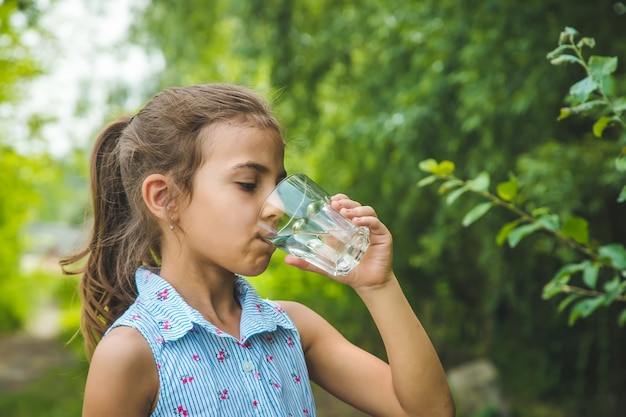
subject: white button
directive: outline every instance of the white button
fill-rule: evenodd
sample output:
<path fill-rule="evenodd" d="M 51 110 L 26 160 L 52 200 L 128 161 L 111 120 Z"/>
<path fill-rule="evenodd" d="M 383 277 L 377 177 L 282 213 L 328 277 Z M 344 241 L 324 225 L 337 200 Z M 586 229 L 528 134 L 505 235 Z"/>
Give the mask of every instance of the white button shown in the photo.
<path fill-rule="evenodd" d="M 242 365 L 243 366 L 243 370 L 247 373 L 251 373 L 254 369 L 254 364 L 250 362 L 246 361 L 244 361 Z"/>

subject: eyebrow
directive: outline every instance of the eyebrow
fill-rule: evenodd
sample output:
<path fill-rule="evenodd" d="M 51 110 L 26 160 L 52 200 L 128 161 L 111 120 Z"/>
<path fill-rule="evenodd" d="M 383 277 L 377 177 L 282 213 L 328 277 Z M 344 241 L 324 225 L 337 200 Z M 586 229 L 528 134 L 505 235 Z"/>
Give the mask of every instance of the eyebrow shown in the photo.
<path fill-rule="evenodd" d="M 269 172 L 269 168 L 261 164 L 252 161 L 248 161 L 248 162 L 241 163 L 236 165 L 230 169 L 234 171 L 239 170 L 250 169 L 263 173 Z"/>
<path fill-rule="evenodd" d="M 271 170 L 266 166 L 253 161 L 246 161 L 248 162 L 241 163 L 236 165 L 231 168 L 231 171 L 238 171 L 247 169 L 256 171 L 259 173 L 267 173 Z M 279 175 L 281 179 L 286 177 L 287 175 L 286 171 L 282 171 Z"/>

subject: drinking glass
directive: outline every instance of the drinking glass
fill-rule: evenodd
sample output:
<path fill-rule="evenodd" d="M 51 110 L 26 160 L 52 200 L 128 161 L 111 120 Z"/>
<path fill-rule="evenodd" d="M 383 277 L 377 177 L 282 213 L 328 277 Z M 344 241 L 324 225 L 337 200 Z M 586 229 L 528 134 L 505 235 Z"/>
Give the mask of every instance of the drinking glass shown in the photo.
<path fill-rule="evenodd" d="M 261 210 L 258 224 L 265 232 L 264 238 L 281 250 L 303 259 L 332 275 L 345 275 L 358 264 L 369 244 L 369 228 L 357 226 L 331 207 L 329 196 L 321 187 L 303 173 L 296 173 L 287 177 L 280 182 L 266 200 Z"/>

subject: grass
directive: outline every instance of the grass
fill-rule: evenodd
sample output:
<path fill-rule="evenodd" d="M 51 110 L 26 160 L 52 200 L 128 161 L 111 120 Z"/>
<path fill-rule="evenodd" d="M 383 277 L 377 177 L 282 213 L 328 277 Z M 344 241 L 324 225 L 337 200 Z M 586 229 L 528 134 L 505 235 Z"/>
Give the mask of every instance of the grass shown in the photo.
<path fill-rule="evenodd" d="M 87 369 L 86 361 L 77 361 L 70 367 L 49 369 L 39 378 L 17 391 L 0 392 L 0 416 L 25 417 L 41 416 L 52 417 L 64 417 L 81 416 L 82 400 Z"/>

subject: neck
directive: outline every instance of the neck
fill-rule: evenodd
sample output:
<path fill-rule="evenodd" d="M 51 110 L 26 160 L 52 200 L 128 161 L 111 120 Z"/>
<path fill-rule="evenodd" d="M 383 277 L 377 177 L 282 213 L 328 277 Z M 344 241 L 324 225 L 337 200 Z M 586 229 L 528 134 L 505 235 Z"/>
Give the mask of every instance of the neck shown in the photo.
<path fill-rule="evenodd" d="M 161 271 L 161 277 L 169 282 L 189 305 L 203 315 L 205 319 L 223 331 L 239 339 L 239 329 L 241 314 L 241 307 L 234 293 L 234 287 L 236 276 L 230 272 L 210 270 L 200 270 L 188 268 L 169 268 L 164 261 Z"/>

